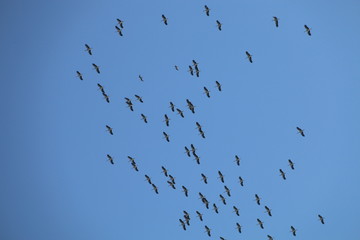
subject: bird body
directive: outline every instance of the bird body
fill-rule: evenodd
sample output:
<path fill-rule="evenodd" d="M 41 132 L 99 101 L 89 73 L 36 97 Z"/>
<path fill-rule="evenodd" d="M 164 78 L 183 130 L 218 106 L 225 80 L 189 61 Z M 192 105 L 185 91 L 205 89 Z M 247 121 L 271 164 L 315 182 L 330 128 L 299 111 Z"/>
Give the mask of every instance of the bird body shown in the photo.
<path fill-rule="evenodd" d="M 304 130 L 298 127 L 295 128 L 298 130 L 298 134 L 299 133 L 304 137 L 305 137 Z"/>
<path fill-rule="evenodd" d="M 90 54 L 88 55 L 92 55 L 92 48 L 87 44 L 85 44 L 86 49 L 84 50 L 86 51 Z"/>
<path fill-rule="evenodd" d="M 275 21 L 275 26 L 278 27 L 279 25 L 278 20 L 279 20 L 275 15 L 273 18 L 274 23 Z"/>
<path fill-rule="evenodd" d="M 81 80 L 83 80 L 83 76 L 82 75 L 79 71 L 76 71 L 77 75 L 77 77 Z"/>
<path fill-rule="evenodd" d="M 305 31 L 310 37 L 311 35 L 311 28 L 310 28 L 306 25 L 304 25 Z"/>
<path fill-rule="evenodd" d="M 246 53 L 248 59 L 250 63 L 253 63 L 252 58 L 252 56 L 247 50 Z"/>

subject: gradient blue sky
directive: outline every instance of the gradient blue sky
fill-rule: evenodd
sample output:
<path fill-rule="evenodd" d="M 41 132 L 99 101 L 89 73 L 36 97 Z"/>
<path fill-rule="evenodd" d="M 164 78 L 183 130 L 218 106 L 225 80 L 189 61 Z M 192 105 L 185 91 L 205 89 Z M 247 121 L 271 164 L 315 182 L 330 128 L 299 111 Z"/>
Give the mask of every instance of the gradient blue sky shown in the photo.
<path fill-rule="evenodd" d="M 2 0 L 0 4 L 0 40 L 1 97 L 0 239 L 8 240 L 105 239 L 210 239 L 204 232 L 205 223 L 212 229 L 213 239 L 265 239 L 268 233 L 276 239 L 291 239 L 290 224 L 299 230 L 296 239 L 360 239 L 358 230 L 360 167 L 360 116 L 359 112 L 360 100 L 360 2 L 355 0 L 335 1 L 304 1 L 174 0 L 142 1 L 138 0 L 116 1 L 40 1 Z M 233 191 L 227 206 L 222 205 L 217 195 L 224 193 L 223 184 L 217 178 L 218 169 L 225 175 L 225 184 Z M 220 215 L 206 209 L 198 198 L 199 191 L 219 206 Z M 201 160 L 200 165 L 186 156 L 183 147 L 195 144 Z M 177 190 L 170 189 L 161 171 L 163 164 L 176 179 Z M 186 70 L 192 59 L 199 62 L 201 78 L 191 77 Z M 184 209 L 191 214 L 191 225 L 186 232 L 178 225 Z M 169 111 L 169 100 L 185 111 L 185 119 Z M 156 195 L 143 177 L 147 173 L 159 188 L 160 195 Z M 123 38 L 115 32 L 116 17 L 124 20 Z M 135 173 L 127 159 L 128 155 L 135 157 L 140 171 Z M 112 103 L 106 103 L 97 87 L 101 82 Z M 201 123 L 207 139 L 200 138 L 195 128 L 196 120 Z M 185 106 L 187 97 L 196 105 L 196 114 L 192 114 Z M 133 99 L 135 112 L 131 112 L 125 105 L 124 96 Z M 200 172 L 210 177 L 208 186 L 200 182 Z M 84 52 L 85 42 L 93 48 L 93 57 Z M 311 38 L 304 33 L 304 23 L 313 29 Z M 171 118 L 170 127 L 165 126 L 163 119 L 165 112 Z M 263 198 L 259 207 L 253 200 L 255 192 Z M 264 213 L 264 204 L 272 208 L 273 218 Z M 204 214 L 204 222 L 200 222 L 195 216 L 196 209 Z M 296 126 L 304 127 L 306 138 L 296 133 Z M 242 158 L 240 168 L 233 162 L 235 153 Z M 286 165 L 289 158 L 296 162 L 294 172 Z M 161 22 L 161 13 L 170 18 L 168 27 Z M 245 50 L 253 54 L 253 65 L 246 60 Z M 110 136 L 105 129 L 106 123 L 114 128 L 114 136 Z M 243 233 L 239 234 L 234 227 L 236 222 L 243 224 Z M 224 91 L 218 92 L 214 86 L 216 80 L 222 83 Z M 189 199 L 180 191 L 181 184 L 189 189 Z M 171 142 L 167 144 L 162 135 L 163 130 L 170 134 Z M 144 104 L 134 101 L 134 93 L 143 96 Z M 209 18 L 202 10 L 206 3 L 212 11 Z M 240 209 L 240 218 L 231 212 L 234 204 Z M 115 166 L 106 161 L 106 154 L 114 156 Z M 280 28 L 275 28 L 272 16 L 280 18 Z M 209 100 L 203 93 L 204 85 L 212 92 Z M 284 182 L 279 175 L 279 167 L 288 174 Z M 264 221 L 265 230 L 256 225 L 256 217 Z M 217 31 L 215 20 L 223 22 L 223 31 Z M 75 77 L 77 69 L 84 74 L 84 82 Z M 244 178 L 245 186 L 241 188 L 237 182 L 238 175 Z M 92 68 L 92 62 L 101 67 L 100 76 Z M 326 224 L 321 225 L 316 214 L 324 215 Z M 140 113 L 148 117 L 149 124 L 141 122 Z M 139 73 L 144 77 L 144 83 L 138 80 Z M 175 63 L 181 69 L 177 72 L 174 68 Z"/>

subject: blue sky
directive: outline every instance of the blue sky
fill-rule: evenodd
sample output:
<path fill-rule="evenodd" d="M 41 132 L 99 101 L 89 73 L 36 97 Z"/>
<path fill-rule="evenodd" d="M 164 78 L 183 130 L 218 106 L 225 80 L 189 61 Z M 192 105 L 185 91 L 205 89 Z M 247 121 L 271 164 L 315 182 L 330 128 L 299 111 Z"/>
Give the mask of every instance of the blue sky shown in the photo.
<path fill-rule="evenodd" d="M 359 80 L 360 4 L 356 1 L 240 1 L 236 0 L 220 1 L 161 0 L 155 1 L 4 1 L 0 2 L 0 18 L 1 111 L 0 221 L 0 239 L 175 239 L 267 239 L 267 233 L 277 239 L 290 239 L 290 225 L 299 230 L 296 239 L 358 239 L 357 218 L 360 213 L 359 168 L 360 147 Z M 225 195 L 224 186 L 216 176 L 219 169 L 225 176 L 225 185 L 231 189 L 232 196 L 227 198 L 227 206 L 222 204 L 218 195 Z M 219 205 L 219 214 L 205 208 L 198 198 L 198 192 L 202 192 L 210 202 Z M 200 165 L 184 154 L 184 146 L 195 145 L 201 160 Z M 160 171 L 164 165 L 176 179 L 176 191 L 167 185 L 167 179 Z M 179 224 L 184 209 L 191 214 L 191 226 L 184 232 Z M 199 64 L 200 78 L 190 76 L 186 69 L 194 58 Z M 185 112 L 184 120 L 168 108 L 170 101 Z M 116 18 L 124 20 L 123 38 L 115 32 Z M 97 87 L 97 83 L 102 84 L 110 98 L 110 104 L 106 103 Z M 159 189 L 159 195 L 155 194 L 143 175 L 148 174 Z M 134 172 L 127 158 L 128 154 L 136 159 L 140 172 Z M 197 134 L 195 121 L 200 122 L 206 134 L 206 140 Z M 134 113 L 127 108 L 124 97 L 132 98 L 134 105 Z M 186 107 L 186 98 L 194 104 L 196 113 L 192 114 Z M 86 42 L 94 49 L 92 57 L 84 52 Z M 211 238 L 204 233 L 204 224 L 213 229 Z M 180 190 L 182 184 L 190 190 L 188 199 Z M 204 223 L 195 217 L 196 209 L 204 214 Z M 311 38 L 304 31 L 304 23 L 313 29 Z M 209 177 L 208 186 L 201 182 L 201 172 Z M 164 113 L 170 117 L 170 127 L 166 127 L 163 119 Z M 272 209 L 273 217 L 266 216 L 264 204 Z M 247 62 L 245 50 L 253 55 L 253 64 Z M 113 137 L 106 132 L 106 123 L 114 128 Z M 240 235 L 234 227 L 237 221 L 244 227 Z M 92 68 L 92 62 L 100 66 L 101 74 L 97 74 Z M 296 131 L 297 126 L 306 130 L 304 139 Z M 235 154 L 242 158 L 240 167 L 233 162 Z M 255 192 L 262 198 L 260 207 L 254 201 Z M 240 209 L 240 217 L 231 212 L 234 204 Z M 163 139 L 163 130 L 170 134 L 170 144 Z M 295 162 L 295 171 L 288 168 L 288 158 Z M 203 93 L 204 85 L 211 91 L 209 100 Z M 161 21 L 162 13 L 169 18 L 167 27 Z M 287 174 L 286 182 L 279 175 L 280 167 Z M 256 225 L 258 217 L 264 222 L 265 230 Z M 209 18 L 203 11 L 205 3 L 211 10 Z M 145 103 L 135 102 L 135 94 L 142 96 Z M 318 221 L 317 213 L 325 217 L 325 226 Z M 222 84 L 222 92 L 216 91 L 215 80 Z M 279 28 L 274 27 L 273 16 L 279 17 Z M 222 32 L 217 30 L 216 19 L 223 23 Z M 107 162 L 106 153 L 113 156 L 115 164 Z M 245 187 L 238 185 L 238 176 L 243 176 Z M 84 75 L 83 82 L 76 77 L 77 69 Z M 141 112 L 148 117 L 148 125 L 141 120 Z M 144 83 L 137 79 L 141 73 Z"/>

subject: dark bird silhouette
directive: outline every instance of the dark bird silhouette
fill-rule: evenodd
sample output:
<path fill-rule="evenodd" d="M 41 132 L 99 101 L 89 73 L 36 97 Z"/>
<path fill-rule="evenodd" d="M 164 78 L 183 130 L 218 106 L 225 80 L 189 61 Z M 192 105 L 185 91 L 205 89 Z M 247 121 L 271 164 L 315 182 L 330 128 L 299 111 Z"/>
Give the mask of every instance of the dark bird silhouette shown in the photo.
<path fill-rule="evenodd" d="M 220 92 L 221 90 L 222 92 L 222 88 L 220 87 L 222 87 L 220 83 L 218 81 L 214 81 L 216 82 L 216 86 Z"/>
<path fill-rule="evenodd" d="M 114 163 L 113 159 L 111 155 L 107 154 L 108 161 L 112 164 L 114 164 Z"/>
<path fill-rule="evenodd" d="M 233 206 L 234 211 L 232 212 L 236 212 L 235 213 L 238 217 L 240 214 L 239 213 L 239 209 L 235 206 Z"/>
<path fill-rule="evenodd" d="M 251 64 L 252 63 L 253 63 L 252 59 L 252 55 L 247 51 L 246 52 L 247 57 Z"/>
<path fill-rule="evenodd" d="M 193 114 L 195 113 L 195 107 L 189 99 L 186 99 L 187 105 L 189 109 L 190 109 Z"/>
<path fill-rule="evenodd" d="M 226 186 L 224 186 L 224 188 L 228 196 L 230 197 L 231 195 L 230 189 Z"/>
<path fill-rule="evenodd" d="M 191 65 L 189 65 L 189 68 L 188 73 L 189 71 L 191 75 L 194 75 L 194 71 Z"/>
<path fill-rule="evenodd" d="M 183 111 L 178 108 L 176 108 L 177 111 L 179 115 L 183 118 L 184 118 L 184 116 Z"/>
<path fill-rule="evenodd" d="M 170 181 L 175 184 L 175 178 L 171 175 L 169 174 Z"/>
<path fill-rule="evenodd" d="M 171 181 L 167 181 L 167 182 L 169 185 L 170 186 L 174 189 L 176 189 L 175 184 Z"/>
<path fill-rule="evenodd" d="M 210 97 L 210 92 L 205 86 L 204 88 L 204 92 L 209 99 Z"/>
<path fill-rule="evenodd" d="M 168 143 L 169 141 L 170 143 L 169 135 L 165 132 L 163 132 L 164 137 Z"/>
<path fill-rule="evenodd" d="M 196 70 L 196 76 L 199 77 L 200 71 L 196 66 L 195 72 Z"/>
<path fill-rule="evenodd" d="M 241 227 L 243 227 L 238 223 L 236 223 L 236 227 L 239 233 L 241 233 L 241 229 L 242 231 Z"/>
<path fill-rule="evenodd" d="M 255 201 L 256 201 L 258 205 L 260 205 L 260 201 L 261 199 L 256 193 L 255 195 Z"/>
<path fill-rule="evenodd" d="M 263 223 L 258 217 L 257 219 L 258 224 L 263 230 L 264 228 Z"/>
<path fill-rule="evenodd" d="M 106 125 L 107 130 L 112 136 L 113 134 L 113 130 L 110 126 Z"/>
<path fill-rule="evenodd" d="M 135 171 L 139 171 L 137 166 L 135 162 L 131 162 L 131 164 Z"/>
<path fill-rule="evenodd" d="M 135 162 L 135 159 L 133 157 L 129 156 L 127 156 L 130 162 Z"/>
<path fill-rule="evenodd" d="M 203 132 L 200 128 L 199 130 L 200 134 L 202 137 L 203 138 L 205 138 L 205 135 L 204 130 Z"/>
<path fill-rule="evenodd" d="M 273 237 L 269 235 L 268 236 L 267 234 L 268 240 L 273 240 Z"/>
<path fill-rule="evenodd" d="M 92 48 L 87 44 L 85 44 L 86 49 L 84 50 L 86 51 L 90 54 L 88 55 L 92 55 Z"/>
<path fill-rule="evenodd" d="M 121 36 L 123 36 L 122 31 L 118 26 L 115 26 L 117 33 Z"/>
<path fill-rule="evenodd" d="M 294 170 L 294 163 L 289 159 L 288 158 L 289 166 L 292 167 L 290 168 Z"/>
<path fill-rule="evenodd" d="M 319 213 L 318 217 L 320 222 L 323 224 L 325 223 L 324 220 L 324 219 Z"/>
<path fill-rule="evenodd" d="M 224 177 L 222 173 L 220 172 L 222 171 L 218 171 L 218 174 L 220 179 L 223 184 L 224 182 Z"/>
<path fill-rule="evenodd" d="M 211 229 L 207 226 L 205 224 L 205 230 L 209 237 L 210 235 L 211 237 Z"/>
<path fill-rule="evenodd" d="M 242 177 L 239 176 L 239 182 L 241 186 L 244 186 L 244 182 L 242 178 Z"/>
<path fill-rule="evenodd" d="M 81 80 L 83 80 L 83 76 L 82 75 L 79 71 L 76 71 L 77 75 L 77 77 Z"/>
<path fill-rule="evenodd" d="M 193 153 L 193 157 L 194 156 L 197 163 L 198 164 L 200 164 L 200 157 L 195 153 Z"/>
<path fill-rule="evenodd" d="M 205 10 L 204 10 L 207 16 L 209 16 L 210 10 L 207 5 L 203 6 L 205 7 Z"/>
<path fill-rule="evenodd" d="M 123 25 L 124 21 L 121 20 L 117 18 L 117 21 L 120 27 L 120 28 L 124 28 Z"/>
<path fill-rule="evenodd" d="M 186 230 L 186 226 L 184 221 L 181 219 L 179 219 L 180 222 L 182 227 L 183 227 L 184 230 Z"/>
<path fill-rule="evenodd" d="M 105 95 L 105 92 L 103 86 L 101 84 L 97 83 L 97 85 L 101 91 L 103 95 L 104 93 Z"/>
<path fill-rule="evenodd" d="M 202 179 L 206 185 L 208 183 L 207 180 L 208 178 L 202 173 L 201 172 Z"/>
<path fill-rule="evenodd" d="M 240 166 L 240 159 L 236 154 L 235 156 L 235 161 L 238 166 Z"/>
<path fill-rule="evenodd" d="M 144 114 L 141 114 L 141 116 L 142 120 L 146 123 L 148 123 L 147 118 Z"/>
<path fill-rule="evenodd" d="M 225 197 L 222 197 L 224 196 L 220 194 L 219 196 L 224 205 L 226 205 L 226 201 Z"/>
<path fill-rule="evenodd" d="M 188 197 L 188 189 L 184 186 L 182 186 L 183 191 L 186 197 Z"/>
<path fill-rule="evenodd" d="M 144 81 L 142 76 L 140 75 L 137 77 L 141 80 L 139 81 Z"/>
<path fill-rule="evenodd" d="M 281 169 L 279 169 L 280 174 L 284 180 L 286 180 L 286 176 L 284 171 Z"/>
<path fill-rule="evenodd" d="M 201 130 L 202 127 L 201 126 L 199 122 L 196 122 L 197 129 L 200 130 Z"/>
<path fill-rule="evenodd" d="M 311 28 L 310 28 L 306 25 L 304 25 L 305 29 L 305 31 L 310 37 L 311 35 Z"/>
<path fill-rule="evenodd" d="M 289 227 L 291 228 L 291 233 L 292 231 L 293 236 L 296 236 L 296 230 L 293 226 Z"/>
<path fill-rule="evenodd" d="M 183 212 L 184 214 L 184 219 L 189 220 L 190 220 L 190 216 L 188 212 L 184 210 Z M 189 225 L 188 222 L 187 225 Z"/>
<path fill-rule="evenodd" d="M 214 202 L 213 207 L 213 209 L 218 215 L 219 211 L 218 213 L 218 208 Z"/>
<path fill-rule="evenodd" d="M 162 20 L 166 26 L 167 24 L 168 26 L 168 19 L 164 16 L 166 15 L 162 14 Z"/>
<path fill-rule="evenodd" d="M 271 216 L 272 216 L 271 209 L 268 208 L 270 207 L 265 206 L 265 209 L 268 215 Z"/>
<path fill-rule="evenodd" d="M 170 120 L 167 115 L 166 113 L 164 116 L 165 119 L 164 120 L 166 124 L 166 126 L 169 126 L 169 122 Z"/>
<path fill-rule="evenodd" d="M 275 26 L 278 27 L 279 26 L 278 21 L 279 20 L 275 15 L 273 18 L 274 23 L 275 21 Z"/>
<path fill-rule="evenodd" d="M 151 179 L 148 175 L 145 175 L 145 177 L 149 184 L 152 184 Z"/>
<path fill-rule="evenodd" d="M 216 20 L 217 26 L 220 32 L 222 29 L 222 22 L 221 24 L 219 20 Z"/>
<path fill-rule="evenodd" d="M 92 65 L 98 74 L 100 74 L 100 70 L 99 66 L 93 63 L 92 64 Z"/>
<path fill-rule="evenodd" d="M 185 152 L 189 158 L 190 156 L 191 158 L 191 153 L 189 149 L 185 146 L 186 147 L 184 147 L 186 152 Z"/>
<path fill-rule="evenodd" d="M 203 221 L 203 214 L 202 214 L 198 211 L 196 211 L 198 218 L 199 216 L 200 221 Z"/>
<path fill-rule="evenodd" d="M 160 167 L 162 168 L 162 171 L 167 178 L 168 176 L 168 171 L 164 166 Z"/>
<path fill-rule="evenodd" d="M 126 103 L 132 112 L 133 110 L 134 112 L 133 108 L 133 105 L 131 100 L 129 98 L 125 97 Z"/>
<path fill-rule="evenodd" d="M 305 137 L 304 130 L 298 127 L 295 128 L 298 130 L 298 134 L 299 133 L 304 137 Z"/>
<path fill-rule="evenodd" d="M 174 66 L 177 71 L 179 71 L 179 67 L 176 65 Z"/>
<path fill-rule="evenodd" d="M 173 113 L 175 110 L 175 106 L 171 101 L 170 103 L 170 107 Z"/>
<path fill-rule="evenodd" d="M 142 97 L 138 96 L 140 95 L 135 95 L 136 99 L 140 102 L 143 103 L 143 101 Z"/>
<path fill-rule="evenodd" d="M 191 146 L 191 152 L 194 154 L 196 151 L 196 149 L 193 144 L 189 145 Z"/>
<path fill-rule="evenodd" d="M 156 185 L 154 184 L 152 184 L 153 190 L 154 190 L 157 195 L 158 193 L 158 189 Z"/>

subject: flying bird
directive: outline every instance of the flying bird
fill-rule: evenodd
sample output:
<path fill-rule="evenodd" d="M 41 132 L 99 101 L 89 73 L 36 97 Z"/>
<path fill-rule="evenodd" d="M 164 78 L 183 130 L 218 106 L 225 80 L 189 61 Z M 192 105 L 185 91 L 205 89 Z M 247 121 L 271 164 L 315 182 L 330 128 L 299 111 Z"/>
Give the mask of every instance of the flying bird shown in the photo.
<path fill-rule="evenodd" d="M 192 60 L 193 64 L 194 67 L 197 68 L 198 68 L 198 63 L 194 60 Z"/>
<path fill-rule="evenodd" d="M 140 75 L 137 77 L 141 80 L 139 81 L 144 81 L 142 76 Z"/>
<path fill-rule="evenodd" d="M 167 24 L 168 26 L 168 21 L 167 23 L 168 19 L 164 16 L 166 15 L 162 14 L 162 20 L 166 26 Z"/>
<path fill-rule="evenodd" d="M 226 200 L 224 196 L 220 194 L 219 196 L 224 205 L 226 205 Z"/>
<path fill-rule="evenodd" d="M 103 95 L 105 99 L 109 104 L 110 102 L 109 98 L 107 94 L 103 93 Z"/>
<path fill-rule="evenodd" d="M 207 16 L 209 16 L 210 10 L 207 5 L 203 6 L 205 7 L 205 10 L 204 10 Z"/>
<path fill-rule="evenodd" d="M 235 156 L 235 161 L 238 166 L 240 166 L 240 159 L 236 154 Z"/>
<path fill-rule="evenodd" d="M 189 71 L 191 75 L 194 75 L 194 71 L 191 65 L 189 65 L 189 68 L 188 73 Z"/>
<path fill-rule="evenodd" d="M 241 186 L 244 186 L 243 182 L 244 184 L 244 182 L 242 178 L 242 177 L 239 176 L 239 182 Z"/>
<path fill-rule="evenodd" d="M 173 113 L 175 110 L 175 106 L 171 101 L 170 103 L 170 107 Z"/>
<path fill-rule="evenodd" d="M 324 221 L 324 219 L 319 213 L 318 216 L 319 220 L 322 224 L 326 223 Z"/>
<path fill-rule="evenodd" d="M 76 71 L 77 75 L 77 77 L 81 80 L 83 80 L 83 76 L 82 75 L 79 71 Z"/>
<path fill-rule="evenodd" d="M 135 171 L 139 171 L 137 166 L 135 162 L 131 162 L 131 164 Z"/>
<path fill-rule="evenodd" d="M 163 132 L 164 137 L 168 143 L 169 141 L 170 143 L 169 135 L 165 132 Z"/>
<path fill-rule="evenodd" d="M 97 85 L 101 91 L 103 95 L 104 93 L 105 95 L 105 92 L 103 86 L 101 84 L 97 83 Z"/>
<path fill-rule="evenodd" d="M 260 205 L 260 201 L 261 199 L 256 193 L 255 195 L 255 201 L 256 201 L 258 205 Z"/>
<path fill-rule="evenodd" d="M 189 145 L 191 146 L 191 152 L 194 154 L 196 151 L 196 149 L 193 144 Z"/>
<path fill-rule="evenodd" d="M 135 95 L 136 99 L 140 102 L 143 103 L 143 101 L 142 97 L 141 97 L 137 95 Z"/>
<path fill-rule="evenodd" d="M 171 175 L 169 174 L 170 181 L 175 184 L 175 178 Z"/>
<path fill-rule="evenodd" d="M 199 77 L 200 71 L 197 67 L 196 70 L 196 76 Z"/>
<path fill-rule="evenodd" d="M 222 171 L 218 171 L 218 174 L 220 179 L 223 184 L 224 182 L 224 177 L 222 173 L 220 172 Z"/>
<path fill-rule="evenodd" d="M 170 120 L 167 115 L 166 113 L 164 116 L 165 120 L 164 120 L 166 124 L 166 126 L 169 126 L 169 120 Z"/>
<path fill-rule="evenodd" d="M 239 209 L 235 206 L 233 206 L 234 211 L 232 212 L 236 212 L 235 213 L 238 217 L 240 214 L 239 213 Z"/>
<path fill-rule="evenodd" d="M 199 123 L 200 122 L 196 122 L 197 129 L 201 130 L 202 127 L 201 126 Z"/>
<path fill-rule="evenodd" d="M 222 92 L 222 88 L 220 87 L 222 87 L 220 83 L 218 81 L 214 81 L 216 82 L 216 86 L 220 92 L 221 90 Z"/>
<path fill-rule="evenodd" d="M 264 228 L 263 223 L 258 217 L 257 219 L 258 224 L 263 230 Z"/>
<path fill-rule="evenodd" d="M 210 235 L 211 237 L 211 229 L 207 226 L 205 224 L 205 230 L 209 237 Z"/>
<path fill-rule="evenodd" d="M 121 36 L 123 36 L 122 31 L 118 26 L 115 26 L 117 33 Z"/>
<path fill-rule="evenodd" d="M 222 22 L 221 24 L 219 20 L 216 20 L 217 26 L 220 31 L 222 30 Z"/>
<path fill-rule="evenodd" d="M 226 186 L 224 186 L 224 188 L 228 196 L 230 197 L 231 195 L 230 189 Z"/>
<path fill-rule="evenodd" d="M 152 184 L 151 179 L 148 175 L 145 175 L 145 177 L 149 184 Z"/>
<path fill-rule="evenodd" d="M 194 156 L 197 163 L 198 164 L 200 164 L 200 157 L 195 153 L 193 153 L 193 157 Z"/>
<path fill-rule="evenodd" d="M 200 134 L 202 137 L 203 138 L 205 138 L 204 130 L 203 132 L 200 128 L 199 130 Z"/>
<path fill-rule="evenodd" d="M 127 156 L 130 162 L 135 162 L 135 159 L 133 157 L 129 156 Z"/>
<path fill-rule="evenodd" d="M 117 21 L 120 27 L 123 28 L 123 23 L 125 22 L 117 18 Z"/>
<path fill-rule="evenodd" d="M 183 118 L 184 118 L 184 116 L 183 111 L 178 108 L 176 108 L 177 111 L 179 115 Z"/>
<path fill-rule="evenodd" d="M 92 65 L 98 74 L 100 74 L 100 70 L 99 66 L 93 63 L 92 64 Z"/>
<path fill-rule="evenodd" d="M 304 25 L 305 29 L 305 31 L 310 37 L 311 35 L 311 28 L 310 28 L 306 25 Z"/>
<path fill-rule="evenodd" d="M 292 167 L 290 168 L 294 170 L 294 163 L 289 159 L 288 158 L 289 166 Z"/>
<path fill-rule="evenodd" d="M 193 112 L 191 113 L 195 113 L 195 107 L 189 99 L 186 99 L 187 104 L 188 108 Z"/>
<path fill-rule="evenodd" d="M 265 209 L 269 216 L 272 216 L 271 209 L 268 208 L 270 207 L 265 206 Z"/>
<path fill-rule="evenodd" d="M 296 230 L 293 226 L 289 227 L 291 228 L 291 233 L 292 231 L 293 236 L 296 236 Z"/>
<path fill-rule="evenodd" d="M 107 154 L 108 161 L 112 164 L 114 164 L 114 163 L 113 159 L 111 155 Z"/>
<path fill-rule="evenodd" d="M 213 207 L 213 209 L 218 215 L 219 211 L 218 213 L 218 208 L 214 202 Z"/>
<path fill-rule="evenodd" d="M 131 100 L 129 98 L 125 97 L 126 103 L 132 112 L 133 110 L 134 112 L 133 108 L 133 105 Z"/>
<path fill-rule="evenodd" d="M 186 197 L 188 197 L 188 189 L 184 186 L 182 186 L 183 191 Z"/>
<path fill-rule="evenodd" d="M 181 219 L 179 219 L 180 222 L 182 227 L 183 227 L 184 230 L 186 230 L 186 226 L 183 220 Z"/>
<path fill-rule="evenodd" d="M 176 189 L 175 184 L 171 181 L 167 181 L 167 182 L 169 185 L 170 186 L 174 189 Z"/>
<path fill-rule="evenodd" d="M 86 49 L 84 50 L 86 51 L 90 54 L 88 55 L 92 55 L 92 50 L 91 52 L 92 48 L 87 44 L 85 44 Z"/>
<path fill-rule="evenodd" d="M 106 125 L 107 130 L 112 136 L 113 134 L 113 129 L 108 125 Z"/>
<path fill-rule="evenodd" d="M 162 168 L 162 171 L 167 178 L 168 176 L 168 171 L 164 166 L 160 167 Z"/>
<path fill-rule="evenodd" d="M 201 172 L 202 179 L 206 185 L 208 183 L 207 180 L 208 178 L 202 173 Z"/>
<path fill-rule="evenodd" d="M 279 169 L 280 173 L 280 174 L 284 180 L 286 180 L 286 176 L 284 171 L 281 169 Z"/>
<path fill-rule="evenodd" d="M 185 152 L 189 158 L 190 156 L 191 158 L 191 153 L 189 149 L 185 146 L 186 147 L 184 147 L 186 152 Z"/>
<path fill-rule="evenodd" d="M 204 89 L 204 95 L 205 93 L 207 97 L 210 98 L 210 92 L 205 86 Z"/>
<path fill-rule="evenodd" d="M 241 233 L 241 228 L 242 226 L 238 223 L 236 223 L 236 227 L 239 233 Z"/>
<path fill-rule="evenodd" d="M 189 220 L 190 220 L 190 216 L 188 212 L 184 210 L 183 212 L 184 214 L 184 219 Z M 189 224 L 188 223 L 188 225 L 189 225 Z"/>
<path fill-rule="evenodd" d="M 156 185 L 154 184 L 152 184 L 153 190 L 154 190 L 157 195 L 158 193 L 158 189 Z"/>
<path fill-rule="evenodd" d="M 174 66 L 177 71 L 179 71 L 179 69 L 177 65 Z"/>
<path fill-rule="evenodd" d="M 141 114 L 141 116 L 142 120 L 146 123 L 148 123 L 147 118 L 144 114 Z"/>
<path fill-rule="evenodd" d="M 298 127 L 295 128 L 298 130 L 298 134 L 299 133 L 304 137 L 305 137 L 304 130 Z"/>
<path fill-rule="evenodd" d="M 279 20 L 275 15 L 273 18 L 274 23 L 275 21 L 275 26 L 278 27 L 279 25 L 278 24 L 278 20 Z"/>
<path fill-rule="evenodd" d="M 252 63 L 253 63 L 252 59 L 252 55 L 247 51 L 246 52 L 247 57 L 251 64 Z"/>
<path fill-rule="evenodd" d="M 198 211 L 196 211 L 198 218 L 199 216 L 200 221 L 203 221 L 203 214 L 202 214 Z"/>

